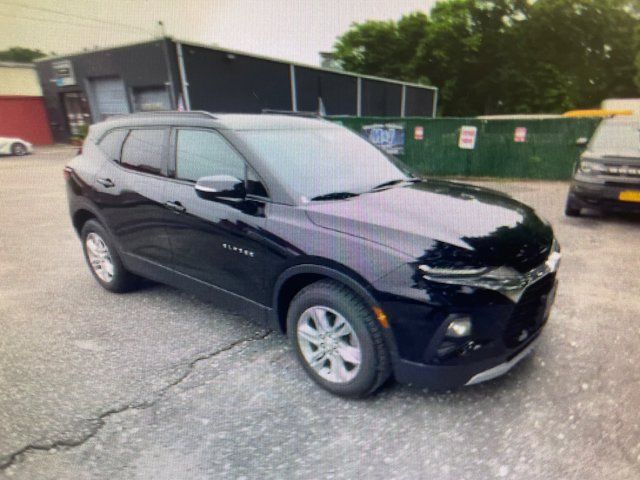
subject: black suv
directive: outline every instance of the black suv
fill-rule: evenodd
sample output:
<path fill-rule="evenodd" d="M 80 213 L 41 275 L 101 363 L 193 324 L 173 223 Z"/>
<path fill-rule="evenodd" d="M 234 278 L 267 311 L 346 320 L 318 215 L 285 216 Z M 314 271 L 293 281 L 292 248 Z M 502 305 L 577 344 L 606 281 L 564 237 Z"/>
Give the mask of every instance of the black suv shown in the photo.
<path fill-rule="evenodd" d="M 553 303 L 560 252 L 551 228 L 528 207 L 496 191 L 442 181 L 417 179 L 407 168 L 346 128 L 325 120 L 273 114 L 251 115 L 169 112 L 130 115 L 91 126 L 81 154 L 65 167 L 71 216 L 93 275 L 104 288 L 118 293 L 133 288 L 141 276 L 185 289 L 288 334 L 301 364 L 315 381 L 335 394 L 357 397 L 373 393 L 392 373 L 398 381 L 443 389 L 480 382 L 506 372 L 532 349 Z"/>
<path fill-rule="evenodd" d="M 574 169 L 573 177 L 564 212 L 568 216 L 579 216 L 583 207 L 606 211 L 640 212 L 640 119 L 631 117 L 615 117 L 602 121 Z"/>

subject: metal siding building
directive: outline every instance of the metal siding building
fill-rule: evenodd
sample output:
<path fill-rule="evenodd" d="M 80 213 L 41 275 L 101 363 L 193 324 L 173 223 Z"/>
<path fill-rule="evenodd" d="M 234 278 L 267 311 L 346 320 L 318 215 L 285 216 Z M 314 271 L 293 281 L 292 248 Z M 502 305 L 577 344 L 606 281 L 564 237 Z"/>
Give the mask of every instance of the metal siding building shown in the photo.
<path fill-rule="evenodd" d="M 137 111 L 176 109 L 230 112 L 258 113 L 266 109 L 321 112 L 328 115 L 435 116 L 437 88 L 309 66 L 218 48 L 181 42 L 166 38 L 155 41 L 37 61 L 37 68 L 53 133 L 57 140 L 64 141 L 73 135 L 81 134 L 84 126 L 112 115 Z"/>

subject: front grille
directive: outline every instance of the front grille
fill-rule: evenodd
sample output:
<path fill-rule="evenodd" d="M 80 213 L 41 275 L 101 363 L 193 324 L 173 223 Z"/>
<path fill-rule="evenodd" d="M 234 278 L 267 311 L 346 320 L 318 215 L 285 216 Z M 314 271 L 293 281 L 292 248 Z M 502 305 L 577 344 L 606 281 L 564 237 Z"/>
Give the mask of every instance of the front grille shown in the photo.
<path fill-rule="evenodd" d="M 602 172 L 607 176 L 636 178 L 640 178 L 640 166 L 636 165 L 605 164 L 606 172 Z"/>
<path fill-rule="evenodd" d="M 544 320 L 544 314 L 548 297 L 552 290 L 555 283 L 555 273 L 550 273 L 527 288 L 516 305 L 509 319 L 505 329 L 503 339 L 506 346 L 510 348 L 514 347 L 525 341 L 541 327 Z"/>

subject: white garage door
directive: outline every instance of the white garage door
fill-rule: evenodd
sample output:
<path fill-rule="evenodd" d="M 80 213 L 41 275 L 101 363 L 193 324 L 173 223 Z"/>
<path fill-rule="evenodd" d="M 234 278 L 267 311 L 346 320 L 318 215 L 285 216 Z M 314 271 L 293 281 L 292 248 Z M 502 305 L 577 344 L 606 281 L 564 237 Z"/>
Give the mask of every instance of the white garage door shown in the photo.
<path fill-rule="evenodd" d="M 129 113 L 129 106 L 125 87 L 121 78 L 114 77 L 108 78 L 98 78 L 90 80 L 98 114 L 100 119 L 104 119 L 112 115 Z"/>

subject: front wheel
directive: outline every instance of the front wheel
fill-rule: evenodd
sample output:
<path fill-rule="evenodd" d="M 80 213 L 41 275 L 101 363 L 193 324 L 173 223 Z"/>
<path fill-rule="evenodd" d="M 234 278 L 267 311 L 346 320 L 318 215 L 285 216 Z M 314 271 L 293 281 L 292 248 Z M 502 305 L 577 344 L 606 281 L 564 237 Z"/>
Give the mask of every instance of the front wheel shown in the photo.
<path fill-rule="evenodd" d="M 575 217 L 580 215 L 581 211 L 581 209 L 572 202 L 570 197 L 569 197 L 566 202 L 565 209 L 565 215 L 571 217 Z"/>
<path fill-rule="evenodd" d="M 311 378 L 324 388 L 337 395 L 354 398 L 367 396 L 375 391 L 389 377 L 391 369 L 389 355 L 381 331 L 372 312 L 351 290 L 333 281 L 323 280 L 310 285 L 297 294 L 291 303 L 287 318 L 287 329 L 290 340 L 300 362 Z"/>

